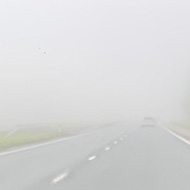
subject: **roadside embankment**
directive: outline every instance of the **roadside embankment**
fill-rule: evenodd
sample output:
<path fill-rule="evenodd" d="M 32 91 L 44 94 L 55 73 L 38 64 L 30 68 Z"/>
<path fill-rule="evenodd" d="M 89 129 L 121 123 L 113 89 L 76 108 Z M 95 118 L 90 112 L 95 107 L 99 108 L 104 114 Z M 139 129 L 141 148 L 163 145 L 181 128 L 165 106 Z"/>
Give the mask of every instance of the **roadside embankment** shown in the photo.
<path fill-rule="evenodd" d="M 190 125 L 178 123 L 174 123 L 176 124 L 172 124 L 167 128 L 170 130 L 180 136 L 189 141 L 190 141 Z"/>
<path fill-rule="evenodd" d="M 0 130 L 0 150 L 21 146 L 29 144 L 38 143 L 47 141 L 59 138 L 66 137 L 78 134 L 86 129 L 87 128 L 83 126 L 65 125 L 57 125 L 51 126 L 47 125 L 47 126 L 34 125 L 31 125 L 27 126 L 21 126 L 17 128 L 6 130 Z"/>

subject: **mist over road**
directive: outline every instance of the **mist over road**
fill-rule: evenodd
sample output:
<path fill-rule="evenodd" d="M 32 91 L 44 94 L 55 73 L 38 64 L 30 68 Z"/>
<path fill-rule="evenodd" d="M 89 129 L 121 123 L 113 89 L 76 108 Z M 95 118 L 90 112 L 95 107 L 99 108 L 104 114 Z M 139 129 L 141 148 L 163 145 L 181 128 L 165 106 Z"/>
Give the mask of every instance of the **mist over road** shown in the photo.
<path fill-rule="evenodd" d="M 108 143 L 112 140 L 123 134 L 127 131 L 132 130 L 131 126 L 126 128 L 126 125 L 121 123 L 122 124 L 115 124 L 111 126 L 105 126 L 97 130 L 91 131 L 89 135 L 85 134 L 80 136 L 77 136 L 65 141 L 55 143 L 51 143 L 46 146 L 41 146 L 34 148 L 22 151 L 18 151 L 15 153 L 9 154 L 9 150 L 8 154 L 0 153 L 0 189 L 7 190 L 11 190 L 16 189 L 21 190 L 31 186 L 39 181 L 52 175 L 52 177 L 61 171 L 65 168 L 72 166 L 78 163 L 82 160 L 87 156 Z M 131 125 L 135 128 L 135 124 Z"/>
<path fill-rule="evenodd" d="M 181 127 L 186 126 L 189 132 L 190 98 L 190 85 L 189 81 L 190 59 L 189 53 L 190 45 L 189 0 L 145 0 L 141 1 L 127 0 L 96 0 L 92 1 L 84 0 L 58 0 L 54 1 L 50 0 L 0 0 L 0 42 L 1 61 L 0 68 L 0 143 L 2 148 L 49 138 L 61 134 L 60 129 L 62 129 L 63 135 L 72 134 L 87 128 L 91 130 L 96 126 L 117 121 L 129 121 L 125 123 L 118 122 L 110 126 L 101 128 L 92 133 L 39 145 L 34 147 L 18 149 L 4 153 L 0 153 L 0 190 L 123 190 L 190 190 L 190 177 L 190 147 L 164 130 L 162 125 L 151 128 L 142 128 L 138 122 L 149 116 Z M 38 135 L 42 128 L 54 131 L 55 135 L 47 130 L 46 135 Z M 20 127 L 27 133 L 22 133 L 22 143 L 20 136 L 21 132 Z M 32 128 L 37 131 L 34 135 Z M 26 131 L 31 127 L 31 132 Z"/>
<path fill-rule="evenodd" d="M 186 0 L 160 0 L 155 2 L 150 0 L 138 1 L 113 0 L 79 1 L 75 0 L 67 1 L 58 0 L 54 1 L 29 1 L 2 0 L 0 6 L 1 29 L 0 44 L 1 59 L 0 70 L 0 84 L 1 88 L 0 99 L 0 129 L 35 123 L 47 123 L 78 122 L 101 123 L 124 120 L 128 117 L 134 119 L 143 117 L 151 113 L 155 117 L 171 120 L 182 120 L 189 116 L 189 64 L 190 60 L 189 55 L 190 28 L 188 24 L 190 15 L 189 7 L 190 2 Z"/>
<path fill-rule="evenodd" d="M 51 189 L 59 190 L 63 189 L 72 190 L 110 190 L 123 189 L 146 190 L 158 189 L 159 190 L 177 190 L 181 189 L 185 190 L 189 190 L 190 183 L 188 177 L 190 174 L 189 164 L 190 156 L 190 147 L 183 142 L 173 136 L 160 126 L 154 127 L 141 127 L 138 125 L 128 127 L 127 124 L 118 123 L 113 126 L 102 129 L 98 132 L 82 137 L 75 138 L 65 142 L 62 142 L 10 155 L 0 157 L 0 165 L 1 169 L 0 174 L 0 188 L 4 190 L 33 190 L 53 190 Z"/>

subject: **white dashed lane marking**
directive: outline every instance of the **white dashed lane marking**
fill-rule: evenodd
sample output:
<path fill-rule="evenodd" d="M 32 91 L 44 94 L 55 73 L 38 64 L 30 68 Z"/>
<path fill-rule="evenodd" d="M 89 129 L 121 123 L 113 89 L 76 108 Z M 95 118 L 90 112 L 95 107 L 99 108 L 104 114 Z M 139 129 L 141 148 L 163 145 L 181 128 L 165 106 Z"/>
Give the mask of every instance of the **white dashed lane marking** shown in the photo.
<path fill-rule="evenodd" d="M 91 161 L 97 158 L 95 155 L 90 157 L 89 156 L 88 161 Z"/>
<path fill-rule="evenodd" d="M 70 174 L 69 170 L 66 170 L 66 171 L 57 176 L 51 181 L 51 185 L 55 185 L 61 181 L 62 181 Z M 113 141 L 113 145 L 114 143 L 115 145 L 119 143 L 119 140 L 122 141 L 129 135 L 126 134 L 122 136 L 123 137 L 118 138 L 118 141 L 116 140 Z M 88 156 L 87 161 L 92 161 L 96 159 L 98 157 L 95 155 L 93 155 L 89 157 Z M 106 151 L 108 151 L 112 149 L 112 147 L 110 146 L 108 146 L 103 149 Z"/>
<path fill-rule="evenodd" d="M 65 172 L 59 175 L 52 180 L 51 185 L 54 185 L 63 180 L 69 175 L 69 171 L 65 171 Z"/>
<path fill-rule="evenodd" d="M 108 151 L 112 148 L 109 147 L 106 147 L 105 150 Z"/>
<path fill-rule="evenodd" d="M 116 141 L 112 142 L 115 144 L 118 144 L 118 142 Z"/>

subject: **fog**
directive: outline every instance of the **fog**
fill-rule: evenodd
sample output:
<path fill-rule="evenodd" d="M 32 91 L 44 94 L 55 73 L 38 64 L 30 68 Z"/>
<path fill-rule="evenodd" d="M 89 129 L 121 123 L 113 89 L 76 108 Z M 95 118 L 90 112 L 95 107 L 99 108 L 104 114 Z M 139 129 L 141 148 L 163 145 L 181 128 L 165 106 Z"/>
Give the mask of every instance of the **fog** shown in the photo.
<path fill-rule="evenodd" d="M 140 119 L 148 115 L 169 120 L 177 120 L 184 119 L 187 114 L 188 71 L 190 34 L 189 20 L 190 16 L 189 8 L 190 4 L 188 0 L 145 0 L 141 1 L 137 0 L 99 0 L 93 1 L 81 0 L 57 1 L 49 0 L 1 0 L 0 5 L 0 22 L 1 26 L 0 35 L 0 50 L 1 54 L 0 73 L 0 85 L 1 89 L 0 98 L 0 127 L 20 124 L 73 121 L 86 122 L 108 122 L 132 119 Z"/>

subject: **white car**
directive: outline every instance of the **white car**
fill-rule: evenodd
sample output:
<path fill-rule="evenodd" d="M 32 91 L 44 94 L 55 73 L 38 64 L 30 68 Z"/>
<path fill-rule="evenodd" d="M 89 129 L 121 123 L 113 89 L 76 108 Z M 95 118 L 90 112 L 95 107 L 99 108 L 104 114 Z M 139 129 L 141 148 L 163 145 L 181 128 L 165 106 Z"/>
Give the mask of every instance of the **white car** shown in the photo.
<path fill-rule="evenodd" d="M 142 126 L 143 127 L 155 127 L 156 123 L 155 119 L 152 117 L 146 117 L 143 119 Z"/>

